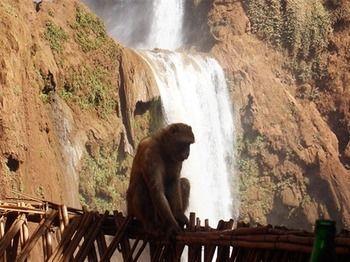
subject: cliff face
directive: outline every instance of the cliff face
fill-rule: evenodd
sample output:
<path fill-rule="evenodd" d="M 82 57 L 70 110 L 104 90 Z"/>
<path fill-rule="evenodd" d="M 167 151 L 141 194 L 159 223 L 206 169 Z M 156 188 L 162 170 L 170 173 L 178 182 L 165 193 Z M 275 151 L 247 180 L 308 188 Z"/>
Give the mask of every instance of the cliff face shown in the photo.
<path fill-rule="evenodd" d="M 0 196 L 33 196 L 67 204 L 71 206 L 80 206 L 79 191 L 83 202 L 93 207 L 105 208 L 110 202 L 114 208 L 119 208 L 124 204 L 113 201 L 124 196 L 115 194 L 113 186 L 117 184 L 121 188 L 120 192 L 125 192 L 127 180 L 125 174 L 131 163 L 129 154 L 133 151 L 132 146 L 140 139 L 133 134 L 149 131 L 148 119 L 145 124 L 144 116 L 151 108 L 158 104 L 154 81 L 142 59 L 130 50 L 124 48 L 108 37 L 101 21 L 76 1 L 44 1 L 40 6 L 28 1 L 5 0 L 0 3 L 0 139 L 0 179 L 3 190 Z M 103 161 L 102 156 L 112 154 L 117 162 Z M 138 107 L 145 104 L 140 114 Z"/>
<path fill-rule="evenodd" d="M 347 120 L 349 83 L 345 79 L 348 70 L 343 71 L 346 58 L 345 43 L 338 39 L 347 35 L 347 32 L 337 30 L 333 39 L 336 50 L 326 54 L 329 59 L 326 65 L 331 72 L 329 80 L 331 84 L 322 91 L 319 83 L 326 83 L 327 79 L 302 83 L 285 63 L 294 59 L 289 53 L 271 44 L 257 39 L 257 35 L 251 32 L 253 26 L 248 19 L 245 1 L 215 1 L 209 15 L 209 24 L 216 41 L 211 53 L 219 60 L 227 75 L 238 123 L 240 127 L 237 143 L 237 167 L 240 173 L 241 217 L 249 222 L 268 223 L 311 229 L 315 219 L 321 216 L 337 220 L 339 227 L 350 227 L 350 172 L 342 160 L 346 157 L 343 153 L 348 140 L 348 132 L 336 132 L 349 124 Z"/>

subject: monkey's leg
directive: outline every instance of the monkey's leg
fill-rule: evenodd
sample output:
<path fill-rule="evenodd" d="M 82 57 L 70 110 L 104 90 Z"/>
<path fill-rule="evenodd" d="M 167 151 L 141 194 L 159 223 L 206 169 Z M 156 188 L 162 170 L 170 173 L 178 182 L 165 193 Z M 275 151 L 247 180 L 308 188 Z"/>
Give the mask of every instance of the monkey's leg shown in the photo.
<path fill-rule="evenodd" d="M 190 183 L 188 179 L 186 178 L 181 178 L 180 181 L 181 192 L 182 198 L 182 212 L 185 212 L 188 207 L 189 203 L 190 187 Z"/>

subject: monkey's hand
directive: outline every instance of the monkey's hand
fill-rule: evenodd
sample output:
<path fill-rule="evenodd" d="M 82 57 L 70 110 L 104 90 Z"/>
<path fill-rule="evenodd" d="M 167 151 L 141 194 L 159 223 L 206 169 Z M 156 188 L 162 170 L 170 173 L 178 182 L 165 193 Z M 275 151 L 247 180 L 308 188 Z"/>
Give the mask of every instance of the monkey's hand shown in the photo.
<path fill-rule="evenodd" d="M 189 224 L 189 221 L 187 217 L 182 213 L 183 214 L 178 214 L 180 215 L 176 216 L 176 219 L 181 228 L 183 229 L 186 224 L 187 228 Z"/>
<path fill-rule="evenodd" d="M 169 226 L 166 231 L 166 238 L 170 240 L 174 240 L 176 239 L 176 235 L 182 231 L 182 227 L 181 229 L 180 227 L 176 222 L 176 224 Z"/>

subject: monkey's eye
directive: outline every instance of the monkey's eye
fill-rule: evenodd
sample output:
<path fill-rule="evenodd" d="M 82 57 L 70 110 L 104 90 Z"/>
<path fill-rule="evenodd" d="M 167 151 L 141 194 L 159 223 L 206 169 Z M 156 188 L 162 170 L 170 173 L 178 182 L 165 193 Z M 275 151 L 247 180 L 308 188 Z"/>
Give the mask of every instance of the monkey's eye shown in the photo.
<path fill-rule="evenodd" d="M 190 144 L 191 143 L 185 142 L 180 142 L 182 143 L 178 143 L 180 144 L 178 145 L 180 149 L 184 150 L 188 148 L 189 148 Z"/>

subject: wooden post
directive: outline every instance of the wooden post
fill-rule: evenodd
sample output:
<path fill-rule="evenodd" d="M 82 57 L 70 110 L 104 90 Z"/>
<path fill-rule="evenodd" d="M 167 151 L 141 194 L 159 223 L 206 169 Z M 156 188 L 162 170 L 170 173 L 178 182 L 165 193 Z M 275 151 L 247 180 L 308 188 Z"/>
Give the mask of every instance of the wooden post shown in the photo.
<path fill-rule="evenodd" d="M 199 217 L 197 217 L 196 220 L 196 227 L 198 230 L 201 226 L 201 221 Z"/>
<path fill-rule="evenodd" d="M 189 230 L 193 231 L 195 228 L 195 220 L 196 216 L 194 212 L 192 212 L 190 213 L 189 226 Z"/>
<path fill-rule="evenodd" d="M 63 219 L 64 225 L 65 227 L 68 226 L 69 222 L 69 217 L 67 207 L 66 205 L 63 205 L 61 206 Z"/>
<path fill-rule="evenodd" d="M 209 225 L 209 219 L 205 219 L 205 229 L 208 230 L 209 230 L 210 226 Z"/>
<path fill-rule="evenodd" d="M 64 223 L 62 208 L 62 206 L 59 206 L 58 209 L 59 220 L 59 224 L 60 240 L 62 236 L 63 235 L 65 226 Z"/>

